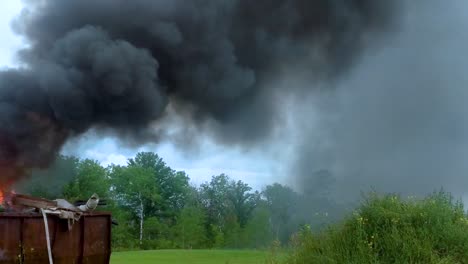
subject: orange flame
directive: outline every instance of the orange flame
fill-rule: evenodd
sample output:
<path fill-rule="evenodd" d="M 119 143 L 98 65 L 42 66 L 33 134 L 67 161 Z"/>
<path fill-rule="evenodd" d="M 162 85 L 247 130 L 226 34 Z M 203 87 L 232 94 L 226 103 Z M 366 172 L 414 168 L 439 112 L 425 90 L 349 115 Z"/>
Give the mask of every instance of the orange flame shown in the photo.
<path fill-rule="evenodd" d="M 12 185 L 8 184 L 0 183 L 0 206 L 7 207 L 8 207 L 11 199 L 11 196 L 16 194 L 15 191 L 11 190 L 10 187 Z"/>
<path fill-rule="evenodd" d="M 8 208 L 12 206 L 12 199 L 15 194 L 16 196 L 16 192 L 14 190 L 8 191 L 0 189 L 0 206 L 5 207 L 3 208 Z"/>

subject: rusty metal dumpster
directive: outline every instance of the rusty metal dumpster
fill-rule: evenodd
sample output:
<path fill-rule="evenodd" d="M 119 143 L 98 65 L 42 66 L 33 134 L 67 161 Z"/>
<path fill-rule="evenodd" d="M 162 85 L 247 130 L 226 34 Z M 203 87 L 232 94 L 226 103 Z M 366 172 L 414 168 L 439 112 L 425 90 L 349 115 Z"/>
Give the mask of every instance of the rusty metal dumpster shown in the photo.
<path fill-rule="evenodd" d="M 110 260 L 111 250 L 111 214 L 100 212 L 84 213 L 79 221 L 73 224 L 70 230 L 67 221 L 51 215 L 47 216 L 53 260 L 57 264 L 108 264 Z M 40 213 L 12 213 L 0 213 L 0 264 L 45 264 L 49 263 L 44 222 L 43 217 Z"/>

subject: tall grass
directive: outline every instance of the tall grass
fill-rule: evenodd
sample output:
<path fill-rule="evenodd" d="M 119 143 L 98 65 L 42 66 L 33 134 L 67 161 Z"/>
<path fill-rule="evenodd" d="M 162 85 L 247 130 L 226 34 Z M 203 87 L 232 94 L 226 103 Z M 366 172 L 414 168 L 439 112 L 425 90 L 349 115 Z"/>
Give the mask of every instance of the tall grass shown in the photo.
<path fill-rule="evenodd" d="M 439 263 L 468 263 L 468 219 L 461 202 L 454 201 L 450 195 L 444 192 L 433 194 L 422 200 L 411 198 L 402 199 L 400 196 L 392 195 L 381 196 L 374 194 L 369 195 L 355 212 L 344 220 L 341 224 L 333 226 L 318 234 L 314 234 L 307 226 L 293 238 L 293 251 L 285 263 L 292 264 L 326 263 L 353 264 L 380 263 L 419 263 L 426 264 Z"/>

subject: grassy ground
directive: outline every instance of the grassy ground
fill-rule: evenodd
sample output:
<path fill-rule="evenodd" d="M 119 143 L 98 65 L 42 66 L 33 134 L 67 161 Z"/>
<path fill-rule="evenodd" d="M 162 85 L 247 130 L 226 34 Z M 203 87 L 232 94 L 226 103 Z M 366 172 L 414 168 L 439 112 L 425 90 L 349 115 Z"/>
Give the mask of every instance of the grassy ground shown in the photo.
<path fill-rule="evenodd" d="M 130 264 L 134 263 L 143 264 L 163 263 L 180 264 L 264 264 L 267 257 L 268 253 L 260 251 L 222 250 L 160 250 L 156 251 L 146 251 L 124 252 L 116 252 L 112 253 L 111 264 Z"/>

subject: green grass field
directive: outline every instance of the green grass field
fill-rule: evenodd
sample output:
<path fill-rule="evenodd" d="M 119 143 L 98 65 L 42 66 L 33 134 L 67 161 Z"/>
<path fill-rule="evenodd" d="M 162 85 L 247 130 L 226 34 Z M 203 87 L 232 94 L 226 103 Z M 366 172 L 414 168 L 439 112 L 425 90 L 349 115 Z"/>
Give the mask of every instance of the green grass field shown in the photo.
<path fill-rule="evenodd" d="M 267 252 L 242 250 L 157 250 L 155 251 L 145 251 L 123 252 L 116 252 L 112 253 L 111 264 L 131 264 L 135 263 L 142 264 L 170 264 L 248 264 L 264 264 L 268 254 Z"/>

